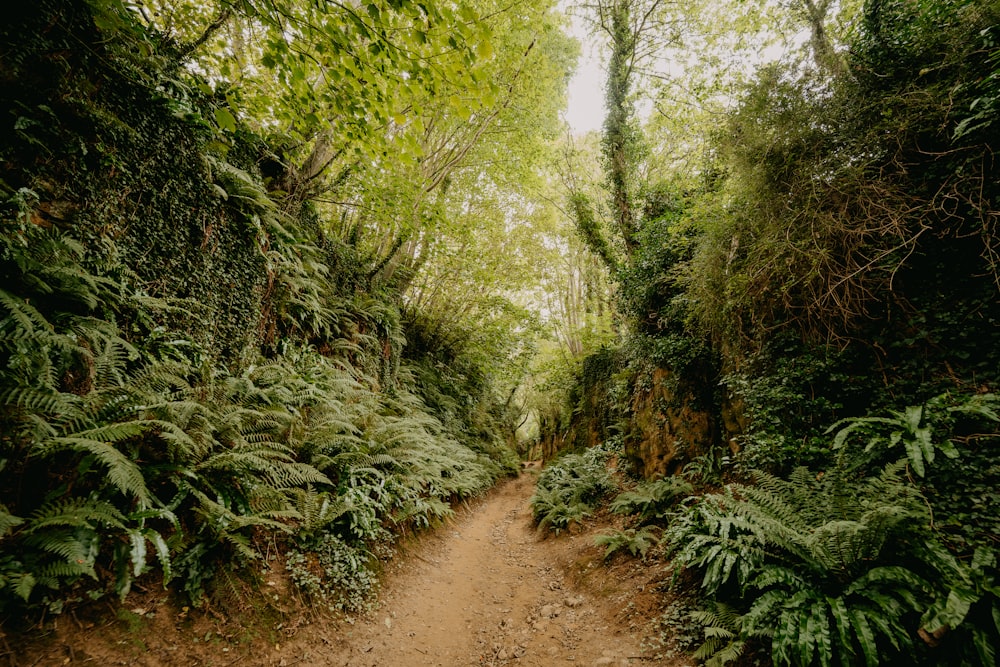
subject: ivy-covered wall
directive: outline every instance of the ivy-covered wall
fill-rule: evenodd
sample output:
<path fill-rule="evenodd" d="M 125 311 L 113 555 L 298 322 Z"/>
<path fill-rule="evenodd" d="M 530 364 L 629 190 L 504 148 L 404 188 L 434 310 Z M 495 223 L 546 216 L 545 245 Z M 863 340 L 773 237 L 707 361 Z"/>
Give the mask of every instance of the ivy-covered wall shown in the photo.
<path fill-rule="evenodd" d="M 183 308 L 173 309 L 171 326 L 186 331 L 213 356 L 235 368 L 244 349 L 256 341 L 267 276 L 259 220 L 224 190 L 205 155 L 248 154 L 230 147 L 240 139 L 224 135 L 206 120 L 214 102 L 179 72 L 168 44 L 152 43 L 150 34 L 130 33 L 127 25 L 118 26 L 121 41 L 111 42 L 94 29 L 94 15 L 84 2 L 21 3 L 5 18 L 7 42 L 0 70 L 0 103 L 3 124 L 14 131 L 0 148 L 0 178 L 6 199 L 15 193 L 37 202 L 36 224 L 64 230 L 86 246 L 88 263 L 93 271 L 133 272 L 131 284 L 157 299 L 190 299 Z M 130 313 L 117 313 L 126 336 L 144 338 L 160 323 L 129 321 Z M 155 48 L 157 57 L 142 57 Z"/>

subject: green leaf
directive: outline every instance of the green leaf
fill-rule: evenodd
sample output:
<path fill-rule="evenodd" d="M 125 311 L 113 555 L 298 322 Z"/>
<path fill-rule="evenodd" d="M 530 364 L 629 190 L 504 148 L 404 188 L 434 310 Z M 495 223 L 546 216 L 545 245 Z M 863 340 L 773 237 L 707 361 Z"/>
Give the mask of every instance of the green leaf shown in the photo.
<path fill-rule="evenodd" d="M 15 594 L 22 598 L 25 602 L 28 600 L 33 589 L 36 583 L 35 577 L 29 573 L 17 573 L 10 576 L 11 580 L 15 582 L 14 587 Z"/>
<path fill-rule="evenodd" d="M 235 132 L 237 128 L 237 120 L 230 110 L 224 107 L 217 107 L 214 111 L 214 116 L 217 123 L 222 130 L 229 132 Z"/>
<path fill-rule="evenodd" d="M 915 440 L 907 439 L 902 440 L 907 453 L 908 460 L 914 471 L 920 477 L 924 477 L 925 473 L 923 453 L 919 444 Z"/>
<path fill-rule="evenodd" d="M 92 454 L 107 468 L 107 479 L 114 486 L 124 493 L 132 495 L 144 505 L 148 505 L 150 501 L 150 495 L 141 470 L 136 464 L 114 447 L 107 443 L 83 437 L 61 437 L 52 439 L 53 449 L 71 449 Z"/>
<path fill-rule="evenodd" d="M 0 504 L 0 540 L 4 537 L 15 527 L 24 523 L 24 519 L 16 516 L 10 513 L 5 505 Z"/>
<path fill-rule="evenodd" d="M 860 645 L 865 661 L 866 667 L 877 667 L 879 664 L 879 652 L 874 634 L 863 611 L 859 609 L 851 609 L 849 612 L 852 623 L 852 627 Z"/>
<path fill-rule="evenodd" d="M 131 544 L 130 556 L 132 567 L 132 573 L 135 578 L 141 575 L 146 565 L 146 541 L 144 536 L 138 531 L 129 531 L 129 536 Z"/>
<path fill-rule="evenodd" d="M 984 630 L 978 627 L 972 629 L 973 643 L 980 661 L 980 664 L 984 667 L 996 667 L 996 649 L 994 639 Z"/>
<path fill-rule="evenodd" d="M 148 529 L 143 534 L 147 537 L 153 545 L 155 550 L 163 572 L 163 583 L 165 585 L 171 581 L 173 577 L 172 565 L 170 557 L 169 548 L 164 538 L 158 532 Z"/>
<path fill-rule="evenodd" d="M 836 628 L 839 641 L 838 653 L 842 664 L 846 667 L 853 663 L 852 659 L 855 654 L 852 637 L 852 624 L 850 615 L 842 597 L 827 597 L 827 602 Z"/>

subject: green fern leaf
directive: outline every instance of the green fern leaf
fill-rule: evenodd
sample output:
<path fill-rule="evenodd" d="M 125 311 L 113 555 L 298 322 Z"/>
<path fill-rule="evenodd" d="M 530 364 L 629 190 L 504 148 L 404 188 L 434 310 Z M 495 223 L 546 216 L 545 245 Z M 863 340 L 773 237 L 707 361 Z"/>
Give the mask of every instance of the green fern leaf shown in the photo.
<path fill-rule="evenodd" d="M 863 610 L 855 608 L 848 611 L 851 621 L 851 626 L 860 646 L 862 654 L 865 660 L 866 667 L 877 667 L 879 663 L 879 653 L 874 633 L 869 624 L 866 615 Z"/>
<path fill-rule="evenodd" d="M 15 406 L 29 411 L 47 414 L 57 414 L 63 417 L 79 413 L 80 403 L 78 398 L 70 394 L 62 393 L 48 387 L 15 386 L 0 393 L 0 405 Z"/>
<path fill-rule="evenodd" d="M 6 505 L 0 504 L 0 541 L 9 534 L 12 529 L 24 523 L 24 519 L 16 516 L 10 513 Z"/>
<path fill-rule="evenodd" d="M 831 667 L 834 652 L 833 641 L 828 610 L 827 600 L 825 598 L 814 601 L 809 613 L 809 620 L 807 624 L 807 633 L 815 640 L 816 652 L 821 667 Z"/>
<path fill-rule="evenodd" d="M 132 575 L 136 577 L 140 576 L 144 570 L 146 565 L 146 557 L 147 553 L 145 537 L 138 531 L 133 530 L 128 532 L 131 546 L 130 553 L 130 557 L 132 568 Z"/>
<path fill-rule="evenodd" d="M 20 597 L 27 602 L 37 582 L 34 576 L 30 573 L 14 573 L 7 575 L 13 584 L 14 593 Z"/>
<path fill-rule="evenodd" d="M 164 585 L 168 584 L 173 578 L 172 564 L 170 556 L 170 551 L 167 543 L 160 533 L 151 529 L 145 529 L 143 532 L 144 537 L 153 545 L 163 574 L 163 581 Z"/>
<path fill-rule="evenodd" d="M 20 298 L 4 289 L 0 289 L 0 304 L 10 315 L 10 320 L 17 324 L 19 329 L 29 335 L 35 332 L 36 328 L 52 332 L 53 327 L 41 313 L 24 299 Z M 0 328 L 4 328 L 7 318 L 0 320 Z"/>
<path fill-rule="evenodd" d="M 118 528 L 124 528 L 124 517 L 114 506 L 107 502 L 83 498 L 70 498 L 60 501 L 54 501 L 47 503 L 34 512 L 23 531 L 26 535 L 36 533 L 43 529 L 55 527 L 89 527 L 95 525 L 103 525 Z"/>
<path fill-rule="evenodd" d="M 152 501 L 141 469 L 121 452 L 107 443 L 83 437 L 58 437 L 50 440 L 46 445 L 50 453 L 66 449 L 92 454 L 102 464 L 107 467 L 107 478 L 112 485 L 124 494 L 133 496 L 144 506 L 148 506 Z"/>
<path fill-rule="evenodd" d="M 842 597 L 831 597 L 827 596 L 826 601 L 839 639 L 838 652 L 843 667 L 849 667 L 853 662 L 854 651 L 853 644 L 853 628 L 850 613 Z"/>

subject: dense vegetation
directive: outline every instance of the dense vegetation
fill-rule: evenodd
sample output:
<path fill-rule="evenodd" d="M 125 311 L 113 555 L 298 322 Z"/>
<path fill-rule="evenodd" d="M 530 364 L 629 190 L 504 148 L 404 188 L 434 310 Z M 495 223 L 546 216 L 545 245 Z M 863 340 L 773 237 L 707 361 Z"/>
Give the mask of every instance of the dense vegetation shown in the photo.
<path fill-rule="evenodd" d="M 452 502 L 480 493 L 516 467 L 508 398 L 529 344 L 506 330 L 533 326 L 526 312 L 483 278 L 463 298 L 448 289 L 476 268 L 476 259 L 454 258 L 448 248 L 464 243 L 469 255 L 487 253 L 469 240 L 466 221 L 497 205 L 498 185 L 531 167 L 496 158 L 499 140 L 529 150 L 548 141 L 573 51 L 544 2 L 515 15 L 485 6 L 396 2 L 322 8 L 314 3 L 167 3 L 142 6 L 111 0 L 51 0 L 8 8 L 0 39 L 0 371 L 0 618 L 12 624 L 104 596 L 125 597 L 137 579 L 168 585 L 190 603 L 253 595 L 254 583 L 269 568 L 284 568 L 313 602 L 338 610 L 362 607 L 396 536 L 449 516 Z M 479 221 L 484 234 L 522 213 L 512 204 Z M 492 99 L 458 97 L 471 81 L 480 81 Z"/>
<path fill-rule="evenodd" d="M 558 115 L 576 52 L 551 1 L 386 2 L 45 0 L 11 9 L 0 31 L 0 435 L 0 618 L 27 621 L 97 598 L 124 598 L 139 580 L 167 585 L 188 603 L 251 595 L 262 572 L 282 568 L 311 601 L 337 611 L 364 608 L 395 538 L 449 516 L 453 502 L 481 492 L 516 467 L 516 455 L 572 449 L 543 472 L 532 505 L 539 523 L 558 532 L 582 521 L 603 501 L 633 523 L 600 541 L 607 553 L 668 554 L 679 590 L 693 598 L 703 641 L 696 655 L 710 664 L 771 659 L 775 664 L 995 664 L 1000 635 L 997 501 L 1000 406 L 1000 184 L 996 162 L 1000 129 L 1000 7 L 992 0 L 741 3 L 606 0 L 581 8 L 608 46 L 605 126 L 599 136 L 563 140 Z M 795 34 L 783 55 L 764 62 L 750 53 Z M 643 478 L 619 494 L 611 460 Z"/>
<path fill-rule="evenodd" d="M 609 110 L 598 150 L 604 174 L 589 183 L 569 182 L 568 207 L 580 236 L 612 281 L 619 337 L 584 351 L 562 381 L 567 399 L 542 422 L 542 439 L 582 446 L 611 441 L 644 481 L 611 503 L 634 518 L 630 528 L 598 540 L 612 554 L 623 549 L 642 557 L 657 543 L 673 563 L 677 588 L 694 598 L 704 643 L 695 655 L 711 665 L 768 660 L 780 665 L 995 664 L 1000 637 L 1000 571 L 997 567 L 999 525 L 991 509 L 998 502 L 1000 277 L 997 262 L 1000 10 L 995 2 L 960 0 L 842 4 L 805 2 L 738 10 L 728 35 L 695 27 L 718 18 L 708 2 L 689 11 L 656 1 L 611 0 L 597 4 L 591 17 L 609 48 L 607 95 Z M 541 478 L 534 506 L 538 521 L 557 528 L 592 513 L 594 473 L 568 474 L 589 467 L 567 456 Z M 727 69 L 684 48 L 766 41 L 781 29 L 800 32 L 804 46 L 753 70 Z M 674 49 L 700 62 L 685 79 L 656 69 L 652 57 Z M 653 102 L 659 114 L 644 121 L 635 111 L 651 72 L 664 82 Z"/>

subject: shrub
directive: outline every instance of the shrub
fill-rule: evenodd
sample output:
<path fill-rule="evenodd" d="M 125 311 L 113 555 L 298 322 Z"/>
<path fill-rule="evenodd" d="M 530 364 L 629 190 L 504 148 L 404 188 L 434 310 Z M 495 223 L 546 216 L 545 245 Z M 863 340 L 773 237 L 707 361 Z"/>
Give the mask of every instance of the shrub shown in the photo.
<path fill-rule="evenodd" d="M 645 558 L 649 550 L 658 543 L 658 538 L 653 528 L 647 526 L 638 528 L 630 528 L 596 536 L 594 540 L 595 545 L 606 547 L 604 558 L 608 559 L 620 550 L 625 549 L 634 557 Z"/>
<path fill-rule="evenodd" d="M 686 497 L 695 491 L 693 485 L 684 478 L 674 476 L 654 480 L 641 482 L 632 489 L 621 493 L 611 502 L 610 509 L 617 514 L 632 515 L 637 515 L 640 521 L 644 523 L 666 518 L 677 501 Z"/>
<path fill-rule="evenodd" d="M 931 505 L 913 483 L 924 475 L 933 476 L 936 450 L 949 454 L 948 462 L 962 454 L 949 440 L 958 419 L 971 416 L 995 422 L 992 397 L 980 396 L 969 399 L 937 399 L 922 407 L 833 425 L 837 458 L 828 470 L 819 472 L 799 467 L 786 479 L 756 471 L 752 484 L 729 483 L 722 491 L 691 500 L 665 532 L 664 539 L 677 565 L 697 572 L 711 608 L 698 617 L 706 627 L 706 640 L 698 655 L 717 665 L 736 659 L 749 641 L 768 644 L 776 665 L 878 664 L 905 661 L 911 664 L 993 664 L 994 648 L 1000 639 L 1000 593 L 995 550 L 987 545 L 977 548 L 969 561 L 946 550 L 940 533 L 932 531 Z M 872 473 L 885 456 L 907 456 Z"/>
<path fill-rule="evenodd" d="M 599 446 L 578 454 L 565 454 L 547 466 L 539 476 L 535 492 L 530 501 L 534 517 L 540 527 L 551 527 L 557 533 L 588 516 L 598 501 L 617 487 L 606 466 L 607 450 Z"/>

